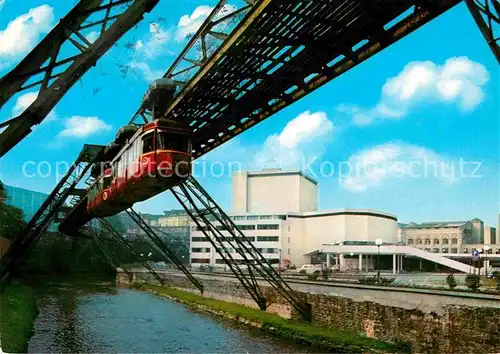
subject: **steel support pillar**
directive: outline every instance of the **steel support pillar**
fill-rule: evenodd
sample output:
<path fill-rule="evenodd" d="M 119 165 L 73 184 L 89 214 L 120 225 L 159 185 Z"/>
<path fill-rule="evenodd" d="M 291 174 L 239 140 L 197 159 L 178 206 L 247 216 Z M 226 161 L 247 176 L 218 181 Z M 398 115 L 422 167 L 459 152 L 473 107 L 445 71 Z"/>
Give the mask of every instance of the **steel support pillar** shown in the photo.
<path fill-rule="evenodd" d="M 283 280 L 279 274 L 237 227 L 234 223 L 194 178 L 190 177 L 172 189 L 173 194 L 218 253 L 224 262 L 235 275 L 261 309 L 264 310 L 269 305 L 258 283 L 257 274 L 266 281 L 298 311 L 305 320 L 312 321 L 311 306 L 305 301 Z M 228 232 L 228 236 L 223 234 Z"/>
<path fill-rule="evenodd" d="M 140 215 L 131 208 L 126 210 L 126 211 L 133 221 L 144 231 L 147 236 L 151 241 L 153 245 L 165 258 L 169 262 L 173 262 L 199 290 L 203 295 L 204 288 L 200 281 L 194 277 L 191 273 L 179 259 L 175 255 L 156 233 L 144 220 Z"/>
<path fill-rule="evenodd" d="M 14 274 L 25 260 L 29 253 L 43 233 L 47 230 L 66 200 L 72 193 L 77 184 L 81 181 L 93 163 L 99 160 L 103 146 L 85 144 L 77 159 L 44 202 L 28 223 L 20 235 L 17 236 L 5 255 L 0 259 L 0 279 L 2 288 L 8 284 Z"/>
<path fill-rule="evenodd" d="M 468 8 L 478 27 L 499 64 L 500 62 L 500 48 L 499 44 L 500 34 L 500 2 L 497 0 L 464 0 Z"/>
<path fill-rule="evenodd" d="M 104 231 L 123 247 L 123 248 L 127 250 L 141 263 L 143 267 L 147 269 L 152 276 L 162 285 L 165 285 L 163 280 L 158 273 L 156 273 L 152 267 L 146 262 L 135 252 L 130 244 L 107 220 L 103 218 L 99 218 L 99 221 Z M 123 269 L 123 266 L 120 267 Z"/>

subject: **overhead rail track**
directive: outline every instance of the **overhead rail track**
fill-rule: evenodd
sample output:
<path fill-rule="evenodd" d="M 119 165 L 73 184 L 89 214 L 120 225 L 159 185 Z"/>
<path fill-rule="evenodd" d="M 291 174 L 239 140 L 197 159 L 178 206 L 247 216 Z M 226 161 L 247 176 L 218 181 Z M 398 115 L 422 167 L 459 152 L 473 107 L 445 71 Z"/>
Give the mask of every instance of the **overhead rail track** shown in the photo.
<path fill-rule="evenodd" d="M 6 128 L 0 135 L 0 158 L 32 131 L 33 126 L 40 124 L 71 87 L 110 49 L 113 44 L 142 19 L 144 14 L 151 11 L 160 0 L 81 0 L 15 68 L 0 79 L 0 110 L 7 101 L 17 93 L 29 89 L 37 89 L 37 98 L 22 114 L 7 121 L 0 123 L 0 128 Z M 95 41 L 91 42 L 87 36 L 92 32 L 99 34 Z"/>
<path fill-rule="evenodd" d="M 164 117 L 183 122 L 194 129 L 193 156 L 199 157 L 301 98 L 391 45 L 458 4 L 460 0 L 258 0 L 245 16 L 188 82 L 184 81 Z M 151 119 L 140 111 L 132 117 L 131 123 L 141 124 Z M 177 71 L 174 66 L 168 70 L 166 76 Z M 182 54 L 174 63 L 185 61 Z"/>
<path fill-rule="evenodd" d="M 311 306 L 294 291 L 282 278 L 269 262 L 245 236 L 229 217 L 194 178 L 190 177 L 172 189 L 173 194 L 189 215 L 199 229 L 216 250 L 226 264 L 262 310 L 266 309 L 269 304 L 257 281 L 256 273 L 263 278 L 308 321 L 312 320 Z M 225 236 L 222 232 L 227 232 L 230 236 Z"/>
<path fill-rule="evenodd" d="M 176 265 L 178 269 L 182 271 L 184 274 L 203 295 L 204 287 L 202 283 L 196 278 L 195 278 L 182 262 L 178 259 L 174 252 L 167 246 L 155 232 L 134 209 L 130 208 L 126 210 L 126 211 L 130 218 L 145 232 L 147 236 L 152 242 L 156 249 L 168 260 Z"/>
<path fill-rule="evenodd" d="M 29 253 L 43 233 L 45 232 L 55 218 L 68 197 L 70 196 L 77 185 L 84 177 L 92 165 L 99 160 L 104 147 L 99 145 L 89 145 L 85 144 L 83 148 L 76 160 L 51 193 L 33 216 L 24 229 L 14 240 L 12 244 L 6 253 L 0 260 L 0 279 L 2 287 L 6 286 L 10 281 L 13 275 L 24 261 Z"/>

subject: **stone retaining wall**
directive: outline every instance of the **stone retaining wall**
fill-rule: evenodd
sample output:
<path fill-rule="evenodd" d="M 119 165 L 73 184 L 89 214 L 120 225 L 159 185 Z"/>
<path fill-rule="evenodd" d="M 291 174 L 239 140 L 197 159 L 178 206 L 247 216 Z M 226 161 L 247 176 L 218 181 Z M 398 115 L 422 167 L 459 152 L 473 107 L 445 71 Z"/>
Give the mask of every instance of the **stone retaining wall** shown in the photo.
<path fill-rule="evenodd" d="M 345 297 L 306 293 L 300 293 L 312 306 L 314 324 L 331 328 L 339 328 L 351 331 L 362 332 L 371 337 L 386 341 L 410 343 L 414 353 L 500 353 L 500 308 L 453 305 L 444 306 L 440 313 L 384 305 L 368 301 L 357 301 Z M 204 296 L 230 302 L 257 307 L 241 284 L 221 279 L 201 279 L 205 289 Z M 268 310 L 287 318 L 296 318 L 297 314 L 284 299 L 271 288 L 262 286 L 265 295 L 273 304 Z M 166 273 L 161 275 L 165 277 L 167 285 L 186 291 L 199 292 L 184 276 Z M 147 273 L 134 273 L 134 282 L 145 281 L 155 283 L 154 278 Z M 129 278 L 119 272 L 117 281 L 127 283 Z"/>

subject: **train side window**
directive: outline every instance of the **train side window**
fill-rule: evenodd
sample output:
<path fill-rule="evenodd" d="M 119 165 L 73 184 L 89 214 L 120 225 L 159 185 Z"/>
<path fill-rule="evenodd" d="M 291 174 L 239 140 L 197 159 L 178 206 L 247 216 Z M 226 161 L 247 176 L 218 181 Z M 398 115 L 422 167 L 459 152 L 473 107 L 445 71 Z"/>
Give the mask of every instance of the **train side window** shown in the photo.
<path fill-rule="evenodd" d="M 142 138 L 143 142 L 143 146 L 142 153 L 144 154 L 150 152 L 154 150 L 153 138 L 153 134 L 148 134 Z"/>
<path fill-rule="evenodd" d="M 103 178 L 103 189 L 109 189 L 111 185 L 112 176 L 108 176 Z"/>

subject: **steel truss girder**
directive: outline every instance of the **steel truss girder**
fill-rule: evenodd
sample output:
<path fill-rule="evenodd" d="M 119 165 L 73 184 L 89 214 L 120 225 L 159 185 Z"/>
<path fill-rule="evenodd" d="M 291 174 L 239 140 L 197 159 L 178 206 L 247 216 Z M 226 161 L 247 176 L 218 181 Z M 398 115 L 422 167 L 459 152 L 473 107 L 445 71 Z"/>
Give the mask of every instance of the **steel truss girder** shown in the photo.
<path fill-rule="evenodd" d="M 471 14 L 480 30 L 488 45 L 492 51 L 498 63 L 500 63 L 500 47 L 499 43 L 500 37 L 500 0 L 464 0 Z"/>
<path fill-rule="evenodd" d="M 93 241 L 97 244 L 99 248 L 111 266 L 116 269 L 119 265 L 118 261 L 115 259 L 113 257 L 106 249 L 101 241 L 99 235 L 91 226 L 87 225 L 83 228 L 82 233 L 89 235 Z M 120 264 L 120 268 L 129 276 L 129 280 L 133 278 L 133 275 L 131 271 L 126 267 Z M 81 235 L 79 236 L 83 237 L 85 236 Z"/>
<path fill-rule="evenodd" d="M 130 244 L 107 220 L 103 218 L 99 218 L 99 221 L 104 231 L 105 231 L 117 242 L 125 249 L 129 251 L 142 265 L 142 266 L 148 270 L 151 275 L 162 285 L 165 284 L 163 280 L 159 275 L 159 274 L 155 272 L 153 268 L 146 262 L 135 252 Z M 127 274 L 131 275 L 131 272 L 126 270 L 121 264 L 121 268 L 123 268 Z"/>
<path fill-rule="evenodd" d="M 1 285 L 4 286 L 8 284 L 14 273 L 24 261 L 40 237 L 47 229 L 51 223 L 55 218 L 66 200 L 70 196 L 77 185 L 82 179 L 95 161 L 99 159 L 104 147 L 97 145 L 89 145 L 85 144 L 83 148 L 75 162 L 70 168 L 28 223 L 22 232 L 14 240 L 12 244 L 6 253 L 0 260 L 0 277 Z"/>
<path fill-rule="evenodd" d="M 311 306 L 305 301 L 285 282 L 268 261 L 245 236 L 228 216 L 194 178 L 190 177 L 172 189 L 172 193 L 215 249 L 261 309 L 266 310 L 268 303 L 257 281 L 256 274 L 260 275 L 266 281 L 301 314 L 304 319 L 310 321 L 312 320 Z M 235 259 L 227 247 L 233 248 L 242 259 Z M 223 235 L 223 230 L 229 233 L 229 238 Z M 246 266 L 247 274 L 242 266 Z M 220 224 L 215 226 L 214 222 Z"/>
<path fill-rule="evenodd" d="M 271 0 L 262 0 L 257 2 L 238 26 L 177 95 L 167 110 L 166 118 L 179 121 L 194 128 L 193 146 L 195 158 L 201 156 L 337 77 L 411 33 L 456 5 L 460 0 L 308 0 L 275 1 Z M 262 71 L 264 58 L 272 56 L 272 65 Z M 231 101 L 228 105 L 213 105 L 219 101 Z M 305 47 L 298 54 L 290 55 L 301 47 Z M 293 13 L 296 20 L 285 19 Z M 299 87 L 295 91 L 287 92 L 294 86 Z M 281 49 L 286 52 L 278 56 Z M 241 90 L 248 92 L 241 95 Z"/>
<path fill-rule="evenodd" d="M 194 35 L 190 39 L 182 51 L 172 64 L 163 77 L 172 79 L 179 87 L 183 88 L 190 79 L 201 68 L 206 64 L 208 60 L 215 52 L 210 53 L 207 46 L 208 38 L 213 37 L 221 41 L 219 44 L 228 38 L 230 34 L 225 28 L 220 31 L 213 31 L 217 26 L 230 21 L 237 21 L 238 17 L 247 14 L 257 2 L 252 0 L 245 0 L 246 5 L 227 14 L 223 13 L 226 8 L 227 0 L 220 0 Z M 141 107 L 133 116 L 129 124 L 135 124 L 139 125 L 147 122 L 151 120 L 151 115 L 145 108 Z M 198 54 L 197 52 L 197 57 L 193 58 L 192 50 L 197 46 L 201 47 Z M 178 80 L 178 77 L 183 74 L 189 74 L 189 77 Z M 188 67 L 183 66 L 184 63 L 190 63 Z"/>
<path fill-rule="evenodd" d="M 186 276 L 193 284 L 203 295 L 204 287 L 199 280 L 195 278 L 187 268 L 161 239 L 156 233 L 144 220 L 134 209 L 130 208 L 125 210 L 132 220 L 141 228 L 157 250 L 161 254 L 165 257 L 167 261 L 174 263 Z"/>
<path fill-rule="evenodd" d="M 143 18 L 144 13 L 151 11 L 160 0 L 109 0 L 108 4 L 102 5 L 105 0 L 81 0 L 15 68 L 0 79 L 0 108 L 15 94 L 22 90 L 39 86 L 37 98 L 21 115 L 1 124 L 0 127 L 8 127 L 0 135 L 0 158 L 32 131 L 33 126 L 42 122 L 63 96 L 111 47 L 118 39 Z M 58 59 L 62 46 L 66 43 L 72 43 L 81 53 L 66 58 Z M 99 26 L 99 37 L 91 44 L 80 31 L 94 26 Z M 93 13 L 102 13 L 103 19 L 85 25 L 85 22 Z M 59 74 L 53 75 L 54 69 L 65 64 L 71 64 Z M 118 15 L 110 16 L 111 9 L 118 7 L 125 10 Z M 34 78 L 43 72 L 43 79 L 28 85 L 24 84 Z"/>

